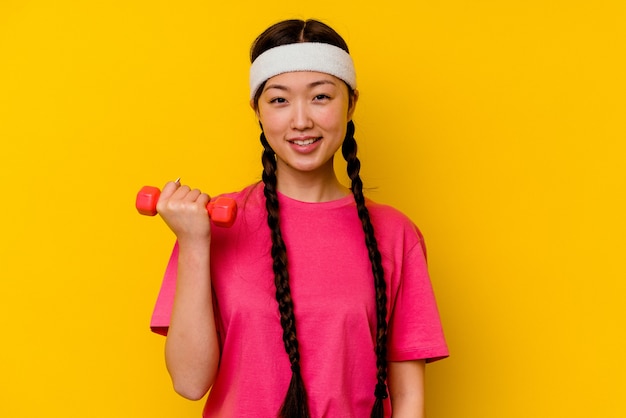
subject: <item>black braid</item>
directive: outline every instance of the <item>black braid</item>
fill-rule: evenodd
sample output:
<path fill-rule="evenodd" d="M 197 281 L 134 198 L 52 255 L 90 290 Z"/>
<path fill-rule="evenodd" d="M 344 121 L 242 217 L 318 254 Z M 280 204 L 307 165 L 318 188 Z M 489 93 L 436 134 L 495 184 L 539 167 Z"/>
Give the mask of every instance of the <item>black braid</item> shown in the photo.
<path fill-rule="evenodd" d="M 355 127 L 353 121 L 349 121 L 345 139 L 342 146 L 342 154 L 347 163 L 347 172 L 351 182 L 351 188 L 357 207 L 358 215 L 361 221 L 365 235 L 365 240 L 374 278 L 376 297 L 377 329 L 375 353 L 377 358 L 376 362 L 377 368 L 377 382 L 375 390 L 376 399 L 371 414 L 371 418 L 383 418 L 383 407 L 382 400 L 388 397 L 386 384 L 387 374 L 387 323 L 386 319 L 387 311 L 387 305 L 386 286 L 381 258 L 373 228 L 363 193 L 363 185 L 360 175 L 360 162 L 357 156 L 357 144 L 354 138 Z"/>
<path fill-rule="evenodd" d="M 299 346 L 296 333 L 294 306 L 291 294 L 287 264 L 286 247 L 282 237 L 279 220 L 279 204 L 276 190 L 277 184 L 275 155 L 264 134 L 261 132 L 260 140 L 264 148 L 262 159 L 264 170 L 262 178 L 264 183 L 264 193 L 266 200 L 266 207 L 268 214 L 267 221 L 271 232 L 273 268 L 275 278 L 276 296 L 278 304 L 285 348 L 291 364 L 292 376 L 286 396 L 278 414 L 279 418 L 310 418 L 306 390 L 301 376 Z"/>

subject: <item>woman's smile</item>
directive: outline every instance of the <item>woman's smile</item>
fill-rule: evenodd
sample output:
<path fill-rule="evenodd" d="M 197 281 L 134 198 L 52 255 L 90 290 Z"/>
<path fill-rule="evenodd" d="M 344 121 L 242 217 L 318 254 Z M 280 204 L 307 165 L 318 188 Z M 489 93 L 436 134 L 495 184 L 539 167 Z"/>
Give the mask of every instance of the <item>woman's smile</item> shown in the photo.
<path fill-rule="evenodd" d="M 305 137 L 289 139 L 287 141 L 292 144 L 294 149 L 298 152 L 304 153 L 308 153 L 314 151 L 319 143 L 322 139 L 322 137 L 318 137 L 308 136 L 310 137 Z"/>

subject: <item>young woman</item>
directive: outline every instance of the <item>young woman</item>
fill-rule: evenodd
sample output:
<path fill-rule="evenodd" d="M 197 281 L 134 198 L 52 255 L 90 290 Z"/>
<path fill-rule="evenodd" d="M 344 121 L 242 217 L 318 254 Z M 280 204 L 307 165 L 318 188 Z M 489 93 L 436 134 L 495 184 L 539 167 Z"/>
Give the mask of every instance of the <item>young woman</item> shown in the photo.
<path fill-rule="evenodd" d="M 419 231 L 408 218 L 396 210 L 364 198 L 352 118 L 358 101 L 355 71 L 346 43 L 333 29 L 318 21 L 287 20 L 271 26 L 255 40 L 251 52 L 251 104 L 261 126 L 263 181 L 231 194 L 240 208 L 233 228 L 212 228 L 205 209 L 210 196 L 174 181 L 166 184 L 156 208 L 178 238 L 153 315 L 152 329 L 166 335 L 166 363 L 176 391 L 188 399 L 200 399 L 209 391 L 203 417 L 386 417 L 424 417 L 424 363 L 448 356 L 426 264 L 424 243 Z M 351 182 L 349 189 L 339 182 L 334 171 L 334 156 L 341 147 Z"/>

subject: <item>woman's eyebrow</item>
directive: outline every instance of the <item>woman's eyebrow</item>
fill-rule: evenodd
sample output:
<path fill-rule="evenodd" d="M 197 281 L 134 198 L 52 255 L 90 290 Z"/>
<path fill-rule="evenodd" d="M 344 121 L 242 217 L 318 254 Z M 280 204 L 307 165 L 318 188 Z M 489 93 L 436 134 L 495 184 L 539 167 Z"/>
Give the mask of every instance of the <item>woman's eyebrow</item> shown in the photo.
<path fill-rule="evenodd" d="M 286 86 L 278 84 L 271 84 L 266 86 L 264 90 L 275 89 L 286 91 L 289 91 L 289 88 Z"/>
<path fill-rule="evenodd" d="M 308 86 L 309 88 L 313 88 L 318 86 L 327 84 L 336 85 L 334 81 L 332 80 L 327 79 L 323 79 L 323 80 L 316 81 L 309 84 Z"/>

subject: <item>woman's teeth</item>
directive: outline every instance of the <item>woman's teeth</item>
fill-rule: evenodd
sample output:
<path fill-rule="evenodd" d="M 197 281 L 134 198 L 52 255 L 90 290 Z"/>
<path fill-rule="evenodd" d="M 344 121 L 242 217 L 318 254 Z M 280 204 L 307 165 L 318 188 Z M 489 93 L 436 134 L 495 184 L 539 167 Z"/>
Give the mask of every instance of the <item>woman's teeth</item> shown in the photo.
<path fill-rule="evenodd" d="M 295 144 L 300 146 L 304 146 L 309 145 L 313 143 L 318 139 L 316 138 L 310 138 L 312 139 L 301 140 L 297 140 L 291 141 Z"/>

